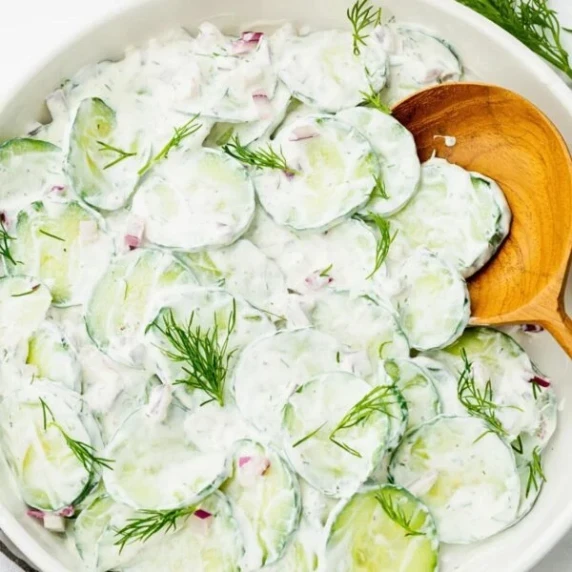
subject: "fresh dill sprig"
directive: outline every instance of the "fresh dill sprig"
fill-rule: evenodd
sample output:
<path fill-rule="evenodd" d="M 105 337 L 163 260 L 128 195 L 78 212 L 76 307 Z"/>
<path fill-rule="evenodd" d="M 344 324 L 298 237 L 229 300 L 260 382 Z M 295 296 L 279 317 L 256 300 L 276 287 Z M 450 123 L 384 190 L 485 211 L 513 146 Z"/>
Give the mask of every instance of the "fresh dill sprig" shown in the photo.
<path fill-rule="evenodd" d="M 99 466 L 109 469 L 114 469 L 111 465 L 114 461 L 110 459 L 95 456 L 95 448 L 91 445 L 74 439 L 70 437 L 60 424 L 56 422 L 53 412 L 41 397 L 40 402 L 42 408 L 43 424 L 44 432 L 51 426 L 55 427 L 60 433 L 69 449 L 82 465 L 88 473 L 92 472 L 95 466 Z M 48 421 L 48 415 L 52 420 Z"/>
<path fill-rule="evenodd" d="M 546 0 L 456 0 L 460 3 L 474 10 L 501 27 L 518 39 L 530 49 L 567 75 L 572 79 L 572 68 L 569 55 L 562 43 L 562 29 L 556 11 L 550 8 Z"/>
<path fill-rule="evenodd" d="M 11 252 L 10 247 L 10 242 L 16 239 L 9 234 L 4 224 L 4 222 L 0 217 L 0 256 L 3 257 L 13 265 L 21 264 L 21 262 L 15 260 Z"/>
<path fill-rule="evenodd" d="M 381 100 L 381 96 L 380 92 L 375 91 L 371 85 L 370 87 L 370 91 L 368 92 L 361 91 L 360 93 L 363 97 L 362 101 L 359 105 L 361 106 L 374 108 L 381 112 L 386 114 L 391 115 L 391 109 Z"/>
<path fill-rule="evenodd" d="M 403 508 L 397 506 L 391 494 L 385 494 L 387 489 L 379 491 L 374 496 L 387 516 L 395 523 L 406 531 L 406 536 L 424 536 L 423 532 L 414 529 L 412 525 L 413 515 L 408 517 L 403 509 Z"/>
<path fill-rule="evenodd" d="M 119 148 L 98 140 L 97 143 L 101 148 L 101 152 L 109 152 L 117 154 L 117 158 L 109 163 L 102 168 L 105 170 L 111 168 L 126 159 L 137 155 L 137 152 L 127 152 Z"/>
<path fill-rule="evenodd" d="M 541 456 L 539 447 L 536 447 L 533 451 L 531 460 L 528 464 L 529 474 L 526 491 L 526 498 L 528 498 L 533 486 L 536 492 L 538 491 L 541 484 L 547 480 L 543 470 Z"/>
<path fill-rule="evenodd" d="M 327 267 L 321 271 L 320 270 L 319 277 L 328 277 L 329 275 L 329 274 L 333 268 L 333 263 Z"/>
<path fill-rule="evenodd" d="M 40 284 L 35 284 L 31 289 L 21 293 L 16 294 L 12 294 L 11 297 L 17 297 L 15 298 L 24 297 L 32 294 L 35 292 L 40 288 Z"/>
<path fill-rule="evenodd" d="M 182 141 L 198 131 L 203 125 L 197 121 L 200 115 L 201 114 L 195 114 L 182 126 L 174 128 L 174 134 L 172 137 L 159 152 L 158 154 L 150 158 L 147 162 L 138 172 L 140 176 L 147 172 L 153 165 L 164 159 L 167 159 L 170 151 L 179 146 L 182 142 Z"/>
<path fill-rule="evenodd" d="M 126 545 L 136 541 L 145 542 L 162 530 L 166 533 L 172 530 L 176 529 L 179 519 L 186 518 L 191 515 L 196 511 L 196 507 L 192 506 L 165 511 L 155 510 L 141 510 L 137 512 L 143 517 L 129 519 L 123 528 L 115 530 L 115 536 L 118 537 L 114 544 L 120 547 L 120 553 Z"/>
<path fill-rule="evenodd" d="M 379 237 L 376 250 L 376 257 L 374 269 L 367 279 L 371 278 L 380 270 L 388 256 L 390 248 L 397 235 L 397 230 L 392 236 L 390 222 L 379 215 L 374 213 L 369 213 L 366 215 L 354 215 L 360 220 L 366 223 L 371 224 L 376 226 L 379 232 Z"/>
<path fill-rule="evenodd" d="M 524 453 L 524 447 L 523 443 L 522 438 L 520 435 L 518 438 L 514 440 L 511 444 L 512 449 L 518 454 L 521 455 Z"/>
<path fill-rule="evenodd" d="M 42 229 L 39 229 L 39 233 L 56 240 L 63 242 L 65 242 L 65 239 L 62 238 L 49 232 Z"/>
<path fill-rule="evenodd" d="M 169 343 L 172 349 L 160 349 L 172 361 L 185 364 L 182 369 L 188 377 L 175 382 L 179 385 L 183 385 L 192 390 L 198 389 L 206 393 L 210 398 L 203 405 L 212 401 L 218 402 L 220 406 L 224 406 L 224 391 L 229 362 L 236 350 L 228 351 L 229 340 L 236 323 L 236 302 L 234 299 L 232 309 L 228 319 L 226 336 L 222 344 L 219 338 L 219 329 L 215 315 L 215 326 L 211 329 L 203 330 L 200 326 L 194 327 L 195 313 L 192 313 L 186 326 L 182 327 L 177 322 L 171 310 L 164 316 L 162 325 L 154 322 L 148 328 L 153 327 L 158 330 Z"/>
<path fill-rule="evenodd" d="M 312 431 L 305 436 L 300 439 L 293 444 L 292 447 L 295 448 L 314 437 L 326 424 L 327 423 L 324 423 L 321 425 L 316 429 Z"/>
<path fill-rule="evenodd" d="M 389 197 L 386 190 L 385 183 L 382 176 L 375 176 L 374 178 L 375 182 L 375 186 L 373 191 L 372 196 L 381 198 L 385 200 L 389 199 Z"/>
<path fill-rule="evenodd" d="M 269 144 L 266 149 L 260 148 L 256 150 L 249 149 L 248 146 L 242 145 L 238 136 L 234 136 L 231 140 L 222 147 L 223 151 L 232 157 L 245 164 L 247 164 L 259 169 L 266 168 L 280 170 L 289 175 L 296 175 L 300 173 L 288 166 L 286 159 L 281 150 L 278 154 Z"/>
<path fill-rule="evenodd" d="M 395 398 L 390 386 L 377 386 L 350 409 L 330 434 L 329 439 L 331 442 L 340 447 L 350 454 L 357 457 L 361 458 L 361 454 L 357 451 L 345 443 L 339 440 L 336 436 L 339 431 L 350 429 L 367 421 L 370 417 L 376 413 L 383 413 L 389 417 L 393 417 L 389 409 L 390 406 L 395 403 Z"/>
<path fill-rule="evenodd" d="M 486 422 L 491 428 L 491 430 L 503 436 L 506 436 L 506 431 L 497 416 L 497 411 L 500 406 L 493 401 L 492 385 L 490 379 L 486 384 L 484 390 L 477 388 L 472 369 L 472 364 L 468 359 L 465 349 L 460 352 L 463 360 L 463 369 L 460 375 L 458 383 L 458 397 L 460 401 L 470 414 L 480 418 Z"/>
<path fill-rule="evenodd" d="M 354 56 L 360 56 L 360 45 L 366 46 L 365 40 L 370 36 L 366 32 L 367 28 L 380 25 L 381 21 L 382 9 L 369 6 L 369 0 L 357 0 L 351 8 L 347 10 L 347 17 L 352 25 L 353 47 Z"/>

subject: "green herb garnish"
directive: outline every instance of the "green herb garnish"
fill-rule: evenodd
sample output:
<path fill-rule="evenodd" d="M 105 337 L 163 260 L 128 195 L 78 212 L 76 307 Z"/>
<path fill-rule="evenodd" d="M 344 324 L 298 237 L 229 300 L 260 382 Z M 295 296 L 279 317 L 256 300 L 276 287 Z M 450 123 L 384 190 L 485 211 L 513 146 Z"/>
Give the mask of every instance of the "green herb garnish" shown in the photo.
<path fill-rule="evenodd" d="M 8 233 L 4 224 L 4 222 L 0 217 L 0 256 L 4 257 L 9 262 L 14 265 L 20 264 L 22 263 L 14 259 L 10 249 L 10 242 L 16 239 Z"/>
<path fill-rule="evenodd" d="M 166 533 L 177 528 L 178 521 L 182 518 L 187 518 L 196 511 L 196 507 L 190 506 L 166 511 L 152 510 L 141 510 L 137 512 L 143 516 L 139 518 L 131 518 L 123 528 L 115 530 L 115 536 L 119 537 L 114 544 L 120 547 L 120 553 L 126 545 L 136 541 L 145 542 L 162 530 Z"/>
<path fill-rule="evenodd" d="M 523 443 L 522 438 L 520 435 L 511 445 L 512 449 L 517 453 L 521 455 L 524 453 L 524 447 Z"/>
<path fill-rule="evenodd" d="M 95 448 L 91 445 L 74 439 L 70 437 L 60 424 L 56 422 L 53 412 L 41 397 L 40 402 L 42 408 L 43 424 L 43 430 L 45 431 L 50 427 L 54 427 L 58 430 L 65 441 L 67 446 L 88 473 L 92 472 L 95 466 L 99 466 L 109 469 L 114 469 L 111 465 L 114 461 L 110 459 L 95 456 Z M 47 420 L 49 415 L 51 420 Z"/>
<path fill-rule="evenodd" d="M 534 52 L 567 75 L 572 79 L 572 69 L 569 55 L 562 43 L 562 29 L 556 11 L 550 8 L 545 0 L 456 0 L 460 3 L 474 10 L 498 25 L 514 36 Z"/>
<path fill-rule="evenodd" d="M 137 155 L 137 152 L 127 152 L 121 149 L 108 144 L 102 141 L 97 140 L 97 144 L 101 147 L 101 152 L 106 152 L 115 153 L 118 157 L 103 167 L 104 170 L 111 168 L 126 159 Z"/>
<path fill-rule="evenodd" d="M 374 108 L 385 114 L 391 115 L 391 110 L 381 99 L 381 94 L 375 91 L 373 87 L 370 85 L 370 92 L 359 92 L 363 97 L 362 101 L 359 105 L 361 106 Z"/>
<path fill-rule="evenodd" d="M 412 525 L 413 515 L 408 517 L 403 509 L 397 505 L 391 493 L 387 494 L 390 489 L 386 489 L 378 491 L 375 495 L 376 500 L 378 501 L 386 515 L 395 523 L 406 531 L 406 536 L 424 536 L 423 532 L 414 529 Z"/>
<path fill-rule="evenodd" d="M 62 238 L 49 232 L 42 229 L 39 229 L 39 233 L 56 240 L 63 242 L 65 242 L 65 239 Z"/>
<path fill-rule="evenodd" d="M 338 439 L 337 435 L 340 431 L 350 429 L 360 424 L 367 422 L 371 416 L 377 413 L 383 413 L 389 417 L 393 417 L 389 409 L 391 405 L 395 404 L 395 396 L 389 386 L 377 386 L 352 407 L 330 434 L 329 438 L 331 442 L 340 447 L 350 454 L 357 457 L 361 458 L 361 454 L 357 451 Z"/>
<path fill-rule="evenodd" d="M 333 269 L 333 263 L 324 269 L 319 273 L 319 277 L 329 277 L 329 275 L 330 271 Z"/>
<path fill-rule="evenodd" d="M 379 232 L 379 237 L 377 245 L 375 266 L 372 272 L 366 279 L 370 279 L 380 270 L 388 256 L 390 248 L 397 235 L 397 230 L 392 236 L 390 222 L 379 215 L 373 213 L 369 213 L 366 215 L 355 215 L 355 217 L 364 222 L 376 226 Z"/>
<path fill-rule="evenodd" d="M 280 170 L 289 175 L 297 175 L 299 172 L 289 167 L 282 152 L 277 153 L 269 144 L 266 149 L 258 148 L 257 150 L 253 150 L 248 147 L 241 144 L 238 136 L 234 136 L 229 142 L 222 147 L 223 151 L 232 157 L 243 163 L 259 169 L 266 168 Z"/>
<path fill-rule="evenodd" d="M 18 294 L 12 294 L 11 297 L 15 297 L 17 298 L 27 296 L 32 294 L 37 291 L 40 287 L 40 284 L 38 284 L 34 286 L 29 290 Z"/>
<path fill-rule="evenodd" d="M 380 198 L 385 200 L 390 199 L 386 191 L 385 182 L 381 176 L 374 177 L 375 185 L 372 196 Z"/>
<path fill-rule="evenodd" d="M 529 470 L 529 474 L 526 491 L 526 497 L 527 499 L 533 487 L 537 492 L 541 484 L 547 480 L 543 470 L 541 456 L 539 447 L 537 447 L 533 450 L 532 459 L 528 464 Z"/>
<path fill-rule="evenodd" d="M 325 423 L 319 426 L 319 427 L 297 441 L 291 446 L 295 448 L 312 438 L 327 424 Z"/>
<path fill-rule="evenodd" d="M 353 47 L 353 51 L 356 56 L 360 55 L 360 45 L 366 46 L 365 40 L 370 36 L 364 32 L 371 26 L 378 26 L 381 22 L 382 9 L 369 6 L 369 0 L 357 0 L 351 8 L 347 10 L 347 17 L 352 25 Z"/>
<path fill-rule="evenodd" d="M 183 385 L 192 390 L 198 389 L 204 391 L 210 398 L 203 405 L 212 401 L 218 402 L 220 406 L 224 406 L 224 391 L 229 362 L 236 350 L 228 351 L 229 340 L 236 323 L 236 301 L 233 300 L 232 310 L 229 316 L 226 329 L 226 336 L 222 344 L 219 339 L 219 329 L 216 316 L 214 320 L 215 326 L 211 329 L 204 330 L 199 326 L 194 326 L 195 312 L 192 313 L 186 326 L 183 327 L 177 323 L 171 309 L 164 315 L 162 326 L 155 322 L 148 327 L 157 329 L 170 344 L 171 349 L 160 349 L 172 361 L 184 364 L 182 368 L 187 377 L 175 382 L 179 385 Z"/>
<path fill-rule="evenodd" d="M 199 114 L 195 114 L 182 126 L 174 128 L 174 135 L 165 145 L 158 154 L 148 160 L 146 164 L 138 171 L 139 176 L 145 173 L 155 164 L 167 158 L 171 150 L 178 147 L 182 142 L 182 141 L 198 131 L 203 125 L 197 121 L 200 115 Z"/>

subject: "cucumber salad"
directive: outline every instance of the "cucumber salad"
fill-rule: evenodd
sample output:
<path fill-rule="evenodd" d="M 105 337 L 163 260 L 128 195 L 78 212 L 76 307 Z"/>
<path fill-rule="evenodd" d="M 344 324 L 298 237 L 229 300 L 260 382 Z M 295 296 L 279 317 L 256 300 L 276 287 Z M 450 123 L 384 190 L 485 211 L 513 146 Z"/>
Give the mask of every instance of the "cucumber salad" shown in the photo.
<path fill-rule="evenodd" d="M 461 62 L 448 42 L 419 26 L 383 19 L 380 8 L 361 0 L 349 8 L 347 26 L 338 30 L 296 30 L 292 25 L 228 36 L 206 22 L 193 35 L 179 31 L 127 52 L 121 61 L 105 61 L 82 69 L 46 99 L 54 120 L 0 146 L 0 445 L 16 488 L 33 522 L 63 537 L 85 572 L 121 571 L 426 572 L 437 570 L 448 545 L 480 542 L 516 524 L 532 510 L 546 480 L 542 455 L 557 426 L 557 399 L 552 385 L 508 333 L 485 327 L 469 327 L 470 301 L 466 281 L 492 258 L 510 232 L 511 214 L 500 187 L 492 180 L 436 157 L 420 165 L 412 135 L 391 116 L 391 105 L 421 88 L 464 77 Z"/>

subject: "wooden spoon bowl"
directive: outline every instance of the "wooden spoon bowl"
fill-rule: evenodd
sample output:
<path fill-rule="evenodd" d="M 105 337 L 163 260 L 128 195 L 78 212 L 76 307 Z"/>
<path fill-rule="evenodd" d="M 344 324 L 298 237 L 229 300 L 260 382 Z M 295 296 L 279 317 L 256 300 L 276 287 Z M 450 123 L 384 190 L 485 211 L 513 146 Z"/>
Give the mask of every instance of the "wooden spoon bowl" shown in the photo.
<path fill-rule="evenodd" d="M 506 195 L 513 214 L 511 234 L 493 261 L 469 281 L 474 325 L 537 324 L 549 330 L 567 353 L 572 357 L 572 322 L 564 310 L 564 288 L 569 269 L 572 249 L 572 161 L 565 141 L 553 123 L 534 105 L 522 97 L 501 87 L 471 83 L 442 84 L 420 92 L 399 103 L 393 110 L 393 116 L 414 134 L 421 161 L 426 161 L 436 152 L 438 156 L 469 170 L 479 172 L 497 181 Z M 446 146 L 445 136 L 456 137 L 456 145 Z"/>

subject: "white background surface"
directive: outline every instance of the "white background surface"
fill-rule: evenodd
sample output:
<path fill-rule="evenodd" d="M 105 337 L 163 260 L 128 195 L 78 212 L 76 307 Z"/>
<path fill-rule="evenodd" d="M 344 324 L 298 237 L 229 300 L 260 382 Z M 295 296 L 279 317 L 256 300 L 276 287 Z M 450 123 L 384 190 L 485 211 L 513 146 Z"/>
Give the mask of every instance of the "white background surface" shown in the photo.
<path fill-rule="evenodd" d="M 124 6 L 138 2 L 140 0 L 97 0 L 89 2 L 85 0 L 0 0 L 1 15 L 0 21 L 0 105 L 14 87 L 37 65 L 43 54 L 64 45 L 83 28 L 92 22 L 120 10 Z M 533 572 L 572 572 L 572 531 L 543 562 L 535 568 Z M 559 10 L 563 24 L 572 27 L 572 2 L 568 0 L 551 0 L 551 4 Z M 17 572 L 17 568 L 0 553 L 0 572 Z M 566 44 L 572 52 L 572 34 Z M 491 572 L 502 572 L 502 570 L 491 570 Z"/>

